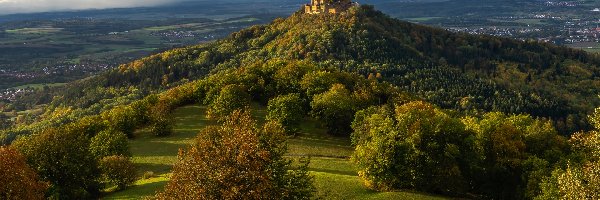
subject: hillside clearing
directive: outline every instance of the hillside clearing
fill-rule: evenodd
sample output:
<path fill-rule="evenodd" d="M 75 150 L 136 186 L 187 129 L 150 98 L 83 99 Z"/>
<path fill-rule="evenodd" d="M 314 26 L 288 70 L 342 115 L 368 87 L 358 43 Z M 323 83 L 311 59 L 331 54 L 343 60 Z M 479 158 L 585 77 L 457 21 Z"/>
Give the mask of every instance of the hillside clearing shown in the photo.
<path fill-rule="evenodd" d="M 370 190 L 363 186 L 354 166 L 349 160 L 352 150 L 349 139 L 329 136 L 315 121 L 308 120 L 302 123 L 301 133 L 288 141 L 289 150 L 288 154 L 290 158 L 296 159 L 308 155 L 311 159 L 309 169 L 314 177 L 315 185 L 317 189 L 316 196 L 325 199 L 442 199 L 444 198 L 409 192 L 389 192 L 381 193 Z M 190 105 L 175 110 L 174 115 L 175 121 L 174 132 L 172 136 L 160 138 L 149 135 L 143 130 L 137 132 L 138 137 L 130 142 L 130 146 L 133 156 L 132 160 L 137 166 L 140 177 L 145 172 L 151 171 L 155 174 L 153 178 L 138 180 L 135 185 L 125 190 L 108 194 L 102 199 L 140 199 L 153 195 L 168 183 L 171 167 L 177 160 L 177 154 L 180 148 L 185 148 L 192 143 L 197 133 L 205 126 L 217 123 L 207 119 L 205 115 L 206 106 Z M 253 114 L 260 122 L 266 114 L 264 107 L 253 105 Z"/>

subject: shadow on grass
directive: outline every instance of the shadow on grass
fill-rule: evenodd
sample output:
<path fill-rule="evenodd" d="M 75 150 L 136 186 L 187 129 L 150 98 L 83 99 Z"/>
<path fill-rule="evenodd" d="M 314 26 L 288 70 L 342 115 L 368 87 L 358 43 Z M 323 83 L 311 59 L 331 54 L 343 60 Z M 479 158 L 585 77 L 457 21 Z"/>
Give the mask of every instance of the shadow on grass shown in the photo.
<path fill-rule="evenodd" d="M 317 172 L 327 173 L 331 174 L 342 175 L 354 176 L 358 176 L 358 174 L 359 173 L 355 172 L 340 170 L 334 170 L 330 169 L 316 168 L 309 167 L 308 170 L 308 171 Z"/>
<path fill-rule="evenodd" d="M 135 157 L 159 156 L 176 156 L 180 148 L 186 149 L 190 145 L 183 143 L 180 144 L 176 143 L 171 143 L 167 141 L 147 141 L 140 145 L 132 145 L 131 149 Z"/>
<path fill-rule="evenodd" d="M 167 183 L 168 183 L 168 179 L 160 179 L 159 181 L 155 181 L 144 183 L 136 183 L 136 185 L 130 187 L 126 190 L 116 192 L 111 194 L 103 199 L 143 199 L 149 195 L 154 195 L 158 191 L 162 190 Z M 141 180 L 137 182 L 142 182 L 146 180 Z"/>
<path fill-rule="evenodd" d="M 173 166 L 168 164 L 164 164 L 144 163 L 136 163 L 135 166 L 137 167 L 139 176 L 148 171 L 150 171 L 156 174 L 158 174 L 169 173 L 171 170 Z"/>

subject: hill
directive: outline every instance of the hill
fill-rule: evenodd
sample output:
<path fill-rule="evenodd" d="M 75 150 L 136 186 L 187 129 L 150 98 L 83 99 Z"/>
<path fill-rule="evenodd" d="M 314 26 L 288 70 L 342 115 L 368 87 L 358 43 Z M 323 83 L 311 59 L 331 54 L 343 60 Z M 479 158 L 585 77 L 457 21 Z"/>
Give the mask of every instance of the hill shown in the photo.
<path fill-rule="evenodd" d="M 535 42 L 525 42 L 493 37 L 458 34 L 392 19 L 368 6 L 361 6 L 337 15 L 306 15 L 299 12 L 286 19 L 278 19 L 268 25 L 248 28 L 217 42 L 168 51 L 129 63 L 107 73 L 47 90 L 43 94 L 48 105 L 38 108 L 38 117 L 19 117 L 20 125 L 3 132 L 3 143 L 10 143 L 19 136 L 14 145 L 40 175 L 41 179 L 51 183 L 51 194 L 75 198 L 94 196 L 111 185 L 98 162 L 128 162 L 130 154 L 141 169 L 156 169 L 164 174 L 174 162 L 173 175 L 162 195 L 171 194 L 204 184 L 185 185 L 187 176 L 180 173 L 211 174 L 204 167 L 194 168 L 196 160 L 212 163 L 212 157 L 228 166 L 243 161 L 226 159 L 254 155 L 280 158 L 274 165 L 281 174 L 273 179 L 279 184 L 286 183 L 281 177 L 295 176 L 299 180 L 311 180 L 303 166 L 290 170 L 289 156 L 343 157 L 342 161 L 316 159 L 312 168 L 317 185 L 336 172 L 353 175 L 347 183 L 356 186 L 357 179 L 347 159 L 351 156 L 364 186 L 358 193 L 368 192 L 365 188 L 380 191 L 414 190 L 459 197 L 510 199 L 529 199 L 562 192 L 562 196 L 571 194 L 556 184 L 565 178 L 584 187 L 582 195 L 595 194 L 594 175 L 571 178 L 570 173 L 596 170 L 598 132 L 579 132 L 570 140 L 558 134 L 557 129 L 567 134 L 592 125 L 599 130 L 600 112 L 595 112 L 588 124 L 586 116 L 596 104 L 597 57 L 584 52 Z M 183 127 L 175 122 L 178 108 L 191 104 L 204 106 L 205 117 L 223 124 L 203 128 L 187 151 L 180 151 L 176 162 L 171 151 L 160 152 L 154 158 L 152 150 L 192 143 L 187 135 L 202 127 Z M 240 130 L 257 145 L 263 154 L 247 154 L 234 146 L 243 143 L 233 135 Z M 244 110 L 257 106 L 267 112 L 262 128 L 255 124 Z M 284 132 L 292 147 L 287 155 L 279 140 Z M 215 134 L 226 133 L 229 143 L 219 143 L 223 138 L 205 138 Z M 305 188 L 287 185 L 309 196 L 310 187 Z M 239 127 L 230 114 L 246 119 Z M 152 146 L 152 142 L 160 143 L 169 142 L 176 145 Z M 31 106 L 40 103 L 40 98 L 31 98 Z M 203 124 L 202 116 L 188 115 Z M 219 144 L 226 151 L 205 144 Z M 162 138 L 148 143 L 147 137 Z M 323 148 L 336 142 L 337 148 Z M 147 162 L 146 155 L 159 163 Z M 240 195 L 238 190 L 227 194 Z M 261 174 L 266 170 L 249 172 Z M 126 144 L 134 146 L 130 152 Z"/>
<path fill-rule="evenodd" d="M 225 39 L 213 43 L 172 50 L 136 61 L 95 77 L 83 80 L 54 89 L 45 90 L 21 99 L 13 104 L 19 108 L 32 108 L 37 104 L 49 104 L 51 109 L 63 106 L 86 110 L 102 101 L 112 102 L 126 94 L 136 94 L 138 98 L 154 91 L 172 87 L 188 80 L 193 80 L 218 71 L 245 66 L 274 59 L 313 61 L 322 65 L 360 74 L 364 76 L 379 75 L 384 80 L 444 108 L 453 109 L 468 113 L 480 113 L 486 111 L 500 111 L 508 113 L 527 113 L 535 116 L 553 119 L 561 132 L 565 133 L 591 128 L 585 118 L 600 102 L 596 96 L 599 92 L 599 57 L 582 51 L 541 43 L 486 36 L 477 36 L 450 32 L 393 19 L 367 5 L 346 14 L 338 15 L 304 15 L 298 12 L 286 19 L 278 19 L 268 25 L 256 26 L 235 33 Z M 97 107 L 92 113 L 99 112 Z"/>

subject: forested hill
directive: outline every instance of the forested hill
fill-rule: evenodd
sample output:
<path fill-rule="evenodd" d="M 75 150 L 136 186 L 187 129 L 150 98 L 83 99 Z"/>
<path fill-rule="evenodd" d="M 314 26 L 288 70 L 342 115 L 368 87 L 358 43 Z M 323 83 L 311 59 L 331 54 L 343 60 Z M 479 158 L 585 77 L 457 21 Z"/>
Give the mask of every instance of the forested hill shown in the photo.
<path fill-rule="evenodd" d="M 35 96 L 35 103 L 49 103 L 51 108 L 68 107 L 87 110 L 84 114 L 108 108 L 106 99 L 113 99 L 112 103 L 118 104 L 143 96 L 156 90 L 172 87 L 188 80 L 193 80 L 218 71 L 265 63 L 272 59 L 296 61 L 307 60 L 326 68 L 335 68 L 377 78 L 393 83 L 399 87 L 444 108 L 454 109 L 474 114 L 484 111 L 500 111 L 508 113 L 528 113 L 534 116 L 552 118 L 561 132 L 568 133 L 588 127 L 586 117 L 600 102 L 599 57 L 578 50 L 530 41 L 525 42 L 498 37 L 461 34 L 393 19 L 369 6 L 360 6 L 340 15 L 306 15 L 299 11 L 286 19 L 278 19 L 267 25 L 252 27 L 238 32 L 223 40 L 208 44 L 172 50 L 124 65 L 113 71 L 68 85 L 41 100 Z M 123 100 L 114 98 L 128 96 Z"/>
<path fill-rule="evenodd" d="M 286 19 L 278 19 L 267 25 L 250 27 L 213 43 L 172 50 L 129 63 L 109 72 L 53 89 L 41 90 L 39 95 L 20 99 L 21 106 L 30 107 L 31 118 L 18 117 L 14 127 L 0 131 L 0 153 L 0 161 L 12 161 L 4 168 L 10 188 L 0 191 L 0 196 L 12 196 L 13 191 L 54 199 L 94 199 L 110 188 L 124 189 L 137 179 L 128 144 L 149 145 L 134 152 L 147 158 L 138 159 L 138 166 L 167 168 L 174 163 L 171 178 L 163 191 L 155 195 L 157 199 L 238 199 L 245 197 L 276 199 L 308 199 L 314 191 L 308 169 L 312 166 L 302 158 L 292 162 L 285 157 L 306 156 L 322 157 L 313 166 L 329 166 L 313 172 L 326 174 L 319 193 L 339 194 L 330 190 L 332 186 L 348 189 L 340 193 L 356 194 L 352 188 L 344 188 L 331 180 L 360 180 L 367 188 L 379 191 L 413 190 L 462 198 L 485 199 L 599 199 L 600 137 L 600 108 L 591 109 L 599 103 L 598 57 L 580 51 L 533 42 L 524 42 L 486 36 L 471 36 L 413 24 L 393 19 L 368 6 L 361 6 L 340 14 L 306 15 L 299 12 Z M 181 139 L 194 135 L 196 130 L 176 121 L 175 109 L 191 105 L 202 108 L 184 111 L 186 123 L 196 123 L 203 128 L 187 151 L 179 150 L 177 161 L 166 158 L 170 153 L 156 146 L 168 146 L 173 156 L 177 152 L 172 144 L 189 144 Z M 304 138 L 312 142 L 297 141 L 295 148 L 308 151 L 286 153 L 285 141 Z M 144 176 L 154 177 L 153 171 L 146 171 L 139 182 L 151 183 Z M 264 123 L 260 128 L 253 119 L 254 114 Z M 578 131 L 592 125 L 594 131 Z M 298 170 L 290 170 L 294 163 L 300 164 Z M 146 139 L 155 137 L 163 141 Z M 149 153 L 161 149 L 159 154 Z"/>

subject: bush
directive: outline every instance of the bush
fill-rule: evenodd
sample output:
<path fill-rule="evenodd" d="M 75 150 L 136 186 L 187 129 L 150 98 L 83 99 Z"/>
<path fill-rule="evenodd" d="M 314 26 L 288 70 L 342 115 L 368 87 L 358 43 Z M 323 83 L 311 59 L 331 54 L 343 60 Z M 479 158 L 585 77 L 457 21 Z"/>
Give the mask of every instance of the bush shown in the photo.
<path fill-rule="evenodd" d="M 62 129 L 46 129 L 40 134 L 17 140 L 13 145 L 18 150 L 26 157 L 28 163 L 40 176 L 45 181 L 49 181 L 52 185 L 50 192 L 53 198 L 66 199 L 85 199 L 98 195 L 99 191 L 99 186 L 96 181 L 100 175 L 97 166 L 97 161 L 91 153 L 89 149 L 90 142 L 84 133 L 76 132 L 69 132 Z"/>
<path fill-rule="evenodd" d="M 136 169 L 133 163 L 127 157 L 114 155 L 102 158 L 99 163 L 99 167 L 102 173 L 102 182 L 110 186 L 116 186 L 118 190 L 124 189 L 128 186 L 132 184 L 136 181 Z"/>
<path fill-rule="evenodd" d="M 0 199 L 15 199 L 42 200 L 48 187 L 47 183 L 40 181 L 38 176 L 33 169 L 30 168 L 27 164 L 24 157 L 17 151 L 8 147 L 0 147 Z"/>
<path fill-rule="evenodd" d="M 95 136 L 91 140 L 90 146 L 90 150 L 92 154 L 96 159 L 100 159 L 104 157 L 113 155 L 130 156 L 129 147 L 129 143 L 128 139 L 126 135 L 119 131 L 113 130 L 106 130 L 100 132 Z"/>
<path fill-rule="evenodd" d="M 281 126 L 275 123 L 267 123 L 262 129 L 258 129 L 248 113 L 236 111 L 220 126 L 210 126 L 202 130 L 196 139 L 195 143 L 189 150 L 179 152 L 179 162 L 174 165 L 173 174 L 170 181 L 166 186 L 164 191 L 157 194 L 157 199 L 309 199 L 312 195 L 313 187 L 305 165 L 298 170 L 290 170 L 291 162 L 283 157 L 286 151 L 284 131 Z"/>
<path fill-rule="evenodd" d="M 285 128 L 288 133 L 294 131 L 298 129 L 299 122 L 304 118 L 305 112 L 303 108 L 303 104 L 302 100 L 298 94 L 289 94 L 287 95 L 282 95 L 270 100 L 268 103 L 267 113 L 267 120 L 275 121 L 281 124 Z"/>

